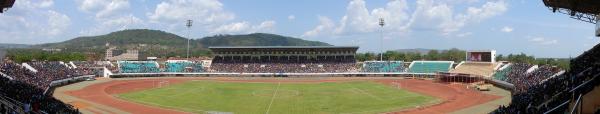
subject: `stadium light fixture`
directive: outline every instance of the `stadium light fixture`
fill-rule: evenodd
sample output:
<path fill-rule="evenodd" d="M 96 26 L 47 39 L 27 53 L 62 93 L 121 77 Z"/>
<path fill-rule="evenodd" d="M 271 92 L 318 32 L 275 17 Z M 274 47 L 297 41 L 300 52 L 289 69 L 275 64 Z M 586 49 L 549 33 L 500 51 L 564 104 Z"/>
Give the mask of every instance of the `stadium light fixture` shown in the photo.
<path fill-rule="evenodd" d="M 192 23 L 194 21 L 190 20 L 187 20 L 186 27 L 187 25 L 188 30 L 187 37 L 188 35 L 187 42 L 186 58 L 189 60 L 190 48 L 190 41 L 191 37 L 190 35 Z"/>
<path fill-rule="evenodd" d="M 383 28 L 385 24 L 384 19 L 382 18 L 379 19 L 379 24 L 381 27 L 381 39 L 380 44 L 381 42 L 380 47 L 380 51 L 381 49 L 380 56 L 380 61 L 383 61 L 383 52 L 384 54 L 383 45 L 383 41 L 384 37 Z"/>

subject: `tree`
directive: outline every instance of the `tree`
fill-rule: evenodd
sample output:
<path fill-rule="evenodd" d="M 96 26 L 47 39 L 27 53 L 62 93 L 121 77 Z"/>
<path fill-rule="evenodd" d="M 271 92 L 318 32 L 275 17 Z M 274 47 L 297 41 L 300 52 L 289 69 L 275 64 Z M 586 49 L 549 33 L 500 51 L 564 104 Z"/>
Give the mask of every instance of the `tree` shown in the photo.
<path fill-rule="evenodd" d="M 439 60 L 442 58 L 439 58 L 439 54 L 438 50 L 431 50 L 427 53 L 426 58 L 428 60 Z"/>
<path fill-rule="evenodd" d="M 504 58 L 502 54 L 500 54 L 496 56 L 496 61 L 504 61 Z"/>

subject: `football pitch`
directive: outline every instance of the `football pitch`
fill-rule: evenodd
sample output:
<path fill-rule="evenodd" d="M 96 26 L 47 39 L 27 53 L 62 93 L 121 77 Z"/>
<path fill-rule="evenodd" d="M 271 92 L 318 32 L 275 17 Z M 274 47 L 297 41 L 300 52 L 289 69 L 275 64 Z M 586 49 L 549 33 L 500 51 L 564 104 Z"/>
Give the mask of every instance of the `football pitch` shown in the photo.
<path fill-rule="evenodd" d="M 305 83 L 288 83 L 266 82 L 262 83 L 252 82 L 231 82 L 209 81 L 191 81 L 163 87 L 121 94 L 117 95 L 117 97 L 131 101 L 149 105 L 195 113 L 226 113 L 249 114 L 326 114 L 333 113 L 366 114 L 396 111 L 439 102 L 437 98 L 411 92 L 375 82 L 367 81 L 337 82 Z"/>

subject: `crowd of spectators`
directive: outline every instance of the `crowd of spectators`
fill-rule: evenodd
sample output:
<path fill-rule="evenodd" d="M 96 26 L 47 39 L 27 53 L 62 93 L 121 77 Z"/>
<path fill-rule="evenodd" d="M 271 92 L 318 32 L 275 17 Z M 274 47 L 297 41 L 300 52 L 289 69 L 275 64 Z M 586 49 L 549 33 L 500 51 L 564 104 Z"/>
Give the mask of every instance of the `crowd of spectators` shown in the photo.
<path fill-rule="evenodd" d="M 331 73 L 350 72 L 354 72 L 358 71 L 358 70 L 354 63 L 212 63 L 211 68 L 213 72 L 239 73 Z"/>
<path fill-rule="evenodd" d="M 104 69 L 102 68 L 113 69 L 114 67 L 115 71 L 116 69 L 117 68 L 112 66 L 110 62 L 106 61 L 74 61 L 72 62 L 77 68 L 74 70 L 82 72 L 82 74 L 87 75 L 93 75 L 100 76 Z"/>
<path fill-rule="evenodd" d="M 537 113 L 542 113 L 551 111 L 553 113 L 564 113 L 568 108 L 570 103 L 576 102 L 577 96 L 585 94 L 593 90 L 596 86 L 600 84 L 600 62 L 600 45 L 596 45 L 594 48 L 571 60 L 571 66 L 570 70 L 563 74 L 554 77 L 550 77 L 538 84 L 533 84 L 527 88 L 520 90 L 522 92 L 513 92 L 512 101 L 508 106 L 501 106 L 492 113 L 503 114 Z M 548 72 L 543 72 L 531 73 L 534 74 L 544 75 Z M 540 68 L 544 70 L 549 68 Z"/>
<path fill-rule="evenodd" d="M 511 69 L 506 75 L 506 81 L 514 85 L 515 87 L 515 92 L 519 93 L 520 92 L 526 92 L 529 88 L 533 86 L 541 83 L 542 81 L 559 72 L 561 69 L 552 66 L 544 65 L 539 66 L 538 68 L 528 73 L 526 71 L 534 65 L 532 65 L 524 63 L 515 63 L 510 67 Z"/>
<path fill-rule="evenodd" d="M 0 96 L 4 96 L 11 99 L 15 100 L 14 104 L 22 104 L 22 108 L 25 112 L 30 113 L 41 113 L 41 111 L 48 113 L 79 113 L 77 109 L 70 105 L 64 103 L 60 101 L 45 93 L 51 81 L 66 78 L 69 76 L 75 76 L 73 71 L 53 71 L 53 68 L 61 66 L 57 66 L 43 63 L 34 63 L 37 64 L 33 67 L 39 67 L 37 73 L 30 70 L 21 65 L 8 61 L 0 64 L 0 72 L 7 74 L 4 76 L 0 76 Z M 65 70 L 60 68 L 56 68 L 56 70 Z M 6 108 L 2 107 L 6 112 Z M 49 66 L 43 66 L 45 65 L 51 65 Z M 12 78 L 12 80 L 8 78 Z M 64 75 L 66 76 L 59 76 Z"/>
<path fill-rule="evenodd" d="M 323 57 L 309 58 L 292 56 L 288 57 L 280 56 L 282 57 L 264 57 L 260 58 L 242 57 L 215 57 L 212 61 L 209 72 L 237 73 L 330 73 L 353 72 L 358 72 L 358 68 L 355 61 L 354 57 Z"/>

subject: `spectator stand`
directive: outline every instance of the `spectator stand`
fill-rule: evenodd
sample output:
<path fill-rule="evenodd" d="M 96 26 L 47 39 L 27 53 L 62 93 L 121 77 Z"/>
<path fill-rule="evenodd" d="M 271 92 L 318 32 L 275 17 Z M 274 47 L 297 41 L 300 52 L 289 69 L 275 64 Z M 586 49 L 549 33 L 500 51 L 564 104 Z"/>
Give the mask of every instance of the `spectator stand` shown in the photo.
<path fill-rule="evenodd" d="M 22 63 L 22 66 L 35 73 L 39 72 L 38 71 L 27 63 Z"/>
<path fill-rule="evenodd" d="M 197 62 L 186 60 L 167 60 L 165 63 L 165 68 L 164 72 L 169 72 L 173 73 L 180 72 L 204 72 L 204 69 L 203 62 Z"/>
<path fill-rule="evenodd" d="M 51 85 L 52 81 L 69 78 L 74 76 L 71 71 L 67 71 L 66 67 L 62 66 L 59 62 L 37 62 L 31 64 L 40 69 L 33 69 L 39 71 L 33 74 L 32 70 L 25 68 L 22 63 L 21 65 L 10 62 L 6 63 L 0 64 L 1 70 L 4 73 L 13 78 L 12 80 L 8 78 L 0 77 L 0 95 L 4 98 L 0 100 L 11 102 L 22 109 L 14 108 L 12 109 L 20 110 L 24 113 L 42 114 L 57 113 L 79 113 L 74 107 L 57 100 L 50 95 L 45 93 L 45 90 Z M 61 66 L 63 68 L 56 68 Z M 30 63 L 25 63 L 26 65 Z"/>
<path fill-rule="evenodd" d="M 509 63 L 507 64 L 502 67 L 501 67 L 497 70 L 496 71 L 493 75 L 494 80 L 503 81 L 505 82 L 507 80 L 507 76 L 506 75 L 510 72 L 512 63 Z"/>
<path fill-rule="evenodd" d="M 160 72 L 159 65 L 156 61 L 119 61 L 117 62 L 120 73 L 156 73 Z"/>
<path fill-rule="evenodd" d="M 362 70 L 360 71 L 367 72 L 405 72 L 404 63 L 403 61 L 364 61 L 362 66 Z"/>
<path fill-rule="evenodd" d="M 449 72 L 449 71 L 454 63 L 454 61 L 414 61 L 410 64 L 409 68 L 409 72 L 414 73 L 430 73 L 445 72 Z"/>

